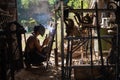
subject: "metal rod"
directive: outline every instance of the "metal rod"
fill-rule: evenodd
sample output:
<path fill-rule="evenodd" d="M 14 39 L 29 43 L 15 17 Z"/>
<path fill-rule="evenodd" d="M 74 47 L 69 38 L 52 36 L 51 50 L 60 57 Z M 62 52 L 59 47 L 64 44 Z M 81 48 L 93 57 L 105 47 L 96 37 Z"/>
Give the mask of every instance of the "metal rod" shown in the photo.
<path fill-rule="evenodd" d="M 94 9 L 70 9 L 69 12 L 75 12 L 73 13 L 80 12 L 96 12 L 96 10 Z M 99 13 L 100 12 L 115 12 L 115 9 L 97 9 Z"/>
<path fill-rule="evenodd" d="M 70 40 L 68 40 L 67 50 L 66 61 L 66 67 L 68 67 L 70 58 L 69 59 L 70 54 L 69 50 L 70 52 Z M 68 79 L 69 74 L 68 69 L 68 68 L 66 68 L 65 71 L 65 73 Z"/>
<path fill-rule="evenodd" d="M 92 30 L 93 29 L 89 28 L 90 36 L 91 40 L 90 38 L 90 49 L 91 61 L 91 75 L 92 75 L 91 79 L 94 80 L 93 71 L 93 54 L 92 50 L 93 52 L 92 47 L 92 39 L 93 41 L 92 36 Z"/>
<path fill-rule="evenodd" d="M 73 40 L 84 39 L 91 39 L 90 36 L 83 36 L 85 37 L 81 36 L 83 37 L 68 37 L 64 39 L 68 39 Z M 113 35 L 105 35 L 101 36 L 101 39 L 112 38 L 113 38 Z M 92 36 L 92 39 L 98 39 L 98 36 Z"/>
<path fill-rule="evenodd" d="M 60 1 L 61 9 L 61 57 L 62 63 L 61 67 L 62 71 L 61 75 L 61 79 L 64 80 L 64 22 L 63 24 L 64 18 L 63 19 L 64 11 L 64 7 L 63 0 Z"/>
<path fill-rule="evenodd" d="M 116 61 L 116 80 L 119 80 L 119 56 L 120 58 L 119 54 L 120 50 L 118 49 L 120 49 L 119 45 L 120 47 L 120 40 L 119 42 L 120 37 L 119 39 L 120 35 L 120 30 L 119 32 L 120 28 L 120 24 L 118 24 L 117 31 L 117 41 L 116 42 L 117 48 Z"/>
<path fill-rule="evenodd" d="M 73 40 L 71 40 L 70 43 L 70 50 L 69 54 L 70 53 L 69 59 L 70 59 L 69 65 L 71 68 L 72 64 L 72 56 L 73 52 L 72 54 L 73 46 Z M 72 68 L 68 69 L 69 71 L 69 80 L 71 80 L 71 74 Z"/>
<path fill-rule="evenodd" d="M 120 38 L 120 25 L 119 21 L 117 21 L 117 26 L 118 24 L 117 29 L 117 39 L 116 44 L 117 48 L 116 61 L 116 80 L 119 80 L 120 78 L 120 71 L 118 70 L 120 70 L 119 66 L 120 66 L 119 62 L 120 63 L 119 59 L 120 61 L 120 53 L 119 55 L 120 49 L 120 40 L 119 42 Z M 116 16 L 116 20 L 118 20 L 119 20 L 120 16 L 119 14 L 117 15 L 116 13 L 117 18 Z M 118 7 L 120 7 L 120 1 L 118 1 Z M 118 8 L 117 7 L 117 9 L 118 9 Z M 118 13 L 119 13 L 119 12 L 118 11 Z"/>
<path fill-rule="evenodd" d="M 99 49 L 101 60 L 102 68 L 104 65 L 103 57 L 102 50 L 101 40 L 100 33 L 100 28 L 98 15 L 98 6 L 96 1 L 95 3 L 95 7 L 96 15 L 96 19 L 97 31 L 98 41 Z"/>
<path fill-rule="evenodd" d="M 56 52 L 55 53 L 57 58 L 56 59 L 57 61 L 55 61 L 56 64 L 54 65 L 58 66 L 58 46 L 57 42 L 58 44 L 58 38 L 57 34 L 58 36 L 57 31 L 57 13 L 55 9 L 55 24 L 56 29 L 55 42 Z M 53 7 L 55 8 L 55 6 Z"/>

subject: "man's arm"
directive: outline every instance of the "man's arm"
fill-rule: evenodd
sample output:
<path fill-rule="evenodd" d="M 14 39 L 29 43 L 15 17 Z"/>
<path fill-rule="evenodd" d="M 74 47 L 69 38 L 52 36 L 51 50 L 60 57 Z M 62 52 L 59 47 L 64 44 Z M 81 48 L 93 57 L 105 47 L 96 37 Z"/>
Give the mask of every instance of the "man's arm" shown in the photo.
<path fill-rule="evenodd" d="M 34 39 L 34 42 L 35 46 L 39 52 L 41 52 L 44 46 L 44 45 L 41 46 L 38 40 L 39 39 Z"/>
<path fill-rule="evenodd" d="M 40 44 L 38 40 L 39 39 L 34 39 L 35 46 L 40 53 L 44 47 L 44 46 L 48 44 L 48 39 L 46 38 L 43 42 L 43 44 L 41 46 Z"/>

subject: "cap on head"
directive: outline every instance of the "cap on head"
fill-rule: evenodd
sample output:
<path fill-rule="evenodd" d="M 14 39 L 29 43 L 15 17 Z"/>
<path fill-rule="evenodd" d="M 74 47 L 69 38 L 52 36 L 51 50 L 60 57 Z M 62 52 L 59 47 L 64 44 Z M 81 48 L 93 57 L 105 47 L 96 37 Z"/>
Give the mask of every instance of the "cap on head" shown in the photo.
<path fill-rule="evenodd" d="M 45 27 L 44 26 L 40 24 L 40 25 L 34 27 L 34 32 L 39 32 L 41 36 L 43 36 L 45 32 Z"/>

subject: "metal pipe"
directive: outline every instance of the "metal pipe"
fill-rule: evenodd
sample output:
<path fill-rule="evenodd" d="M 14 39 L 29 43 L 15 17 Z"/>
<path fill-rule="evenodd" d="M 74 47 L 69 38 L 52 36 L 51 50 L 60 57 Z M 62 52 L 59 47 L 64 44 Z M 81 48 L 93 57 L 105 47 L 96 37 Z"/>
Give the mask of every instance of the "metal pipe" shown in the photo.
<path fill-rule="evenodd" d="M 118 26 L 117 27 L 117 39 L 116 44 L 117 48 L 116 61 L 116 80 L 119 80 L 120 76 L 119 78 L 120 73 L 119 69 L 120 70 L 119 66 L 120 66 L 119 62 L 120 63 L 119 59 L 120 61 L 120 53 L 119 55 L 120 49 L 120 40 L 119 42 L 120 38 L 120 25 L 119 21 L 117 21 Z M 115 19 L 118 20 L 119 20 L 120 16 L 119 11 L 117 16 L 116 14 L 117 18 Z M 118 7 L 120 7 L 120 0 L 118 3 Z"/>
<path fill-rule="evenodd" d="M 61 67 L 62 71 L 61 75 L 61 79 L 64 80 L 64 22 L 63 24 L 64 19 L 63 14 L 64 16 L 64 5 L 63 0 L 60 1 L 61 9 L 61 57 L 62 63 Z"/>
<path fill-rule="evenodd" d="M 56 29 L 55 33 L 56 31 L 55 40 L 55 48 L 56 46 L 55 54 L 56 60 L 55 58 L 56 62 L 55 60 L 55 65 L 58 66 L 58 43 L 57 45 L 58 41 L 58 37 L 57 34 L 58 36 L 57 31 L 57 14 L 56 9 L 55 11 L 55 25 Z M 55 5 L 54 8 L 55 9 Z"/>
<path fill-rule="evenodd" d="M 96 21 L 97 29 L 97 33 L 98 41 L 99 49 L 101 60 L 102 68 L 104 65 L 103 57 L 102 50 L 101 40 L 100 33 L 100 28 L 98 15 L 98 7 L 97 2 L 95 2 L 95 6 L 96 16 Z"/>

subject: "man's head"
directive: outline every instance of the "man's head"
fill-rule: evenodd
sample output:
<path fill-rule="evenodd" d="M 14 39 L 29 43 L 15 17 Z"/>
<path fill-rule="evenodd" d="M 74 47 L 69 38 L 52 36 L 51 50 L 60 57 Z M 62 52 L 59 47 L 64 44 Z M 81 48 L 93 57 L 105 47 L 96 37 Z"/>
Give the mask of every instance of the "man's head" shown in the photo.
<path fill-rule="evenodd" d="M 44 26 L 40 24 L 40 25 L 34 27 L 34 31 L 35 33 L 38 32 L 42 37 L 44 35 L 45 31 L 45 30 Z"/>

